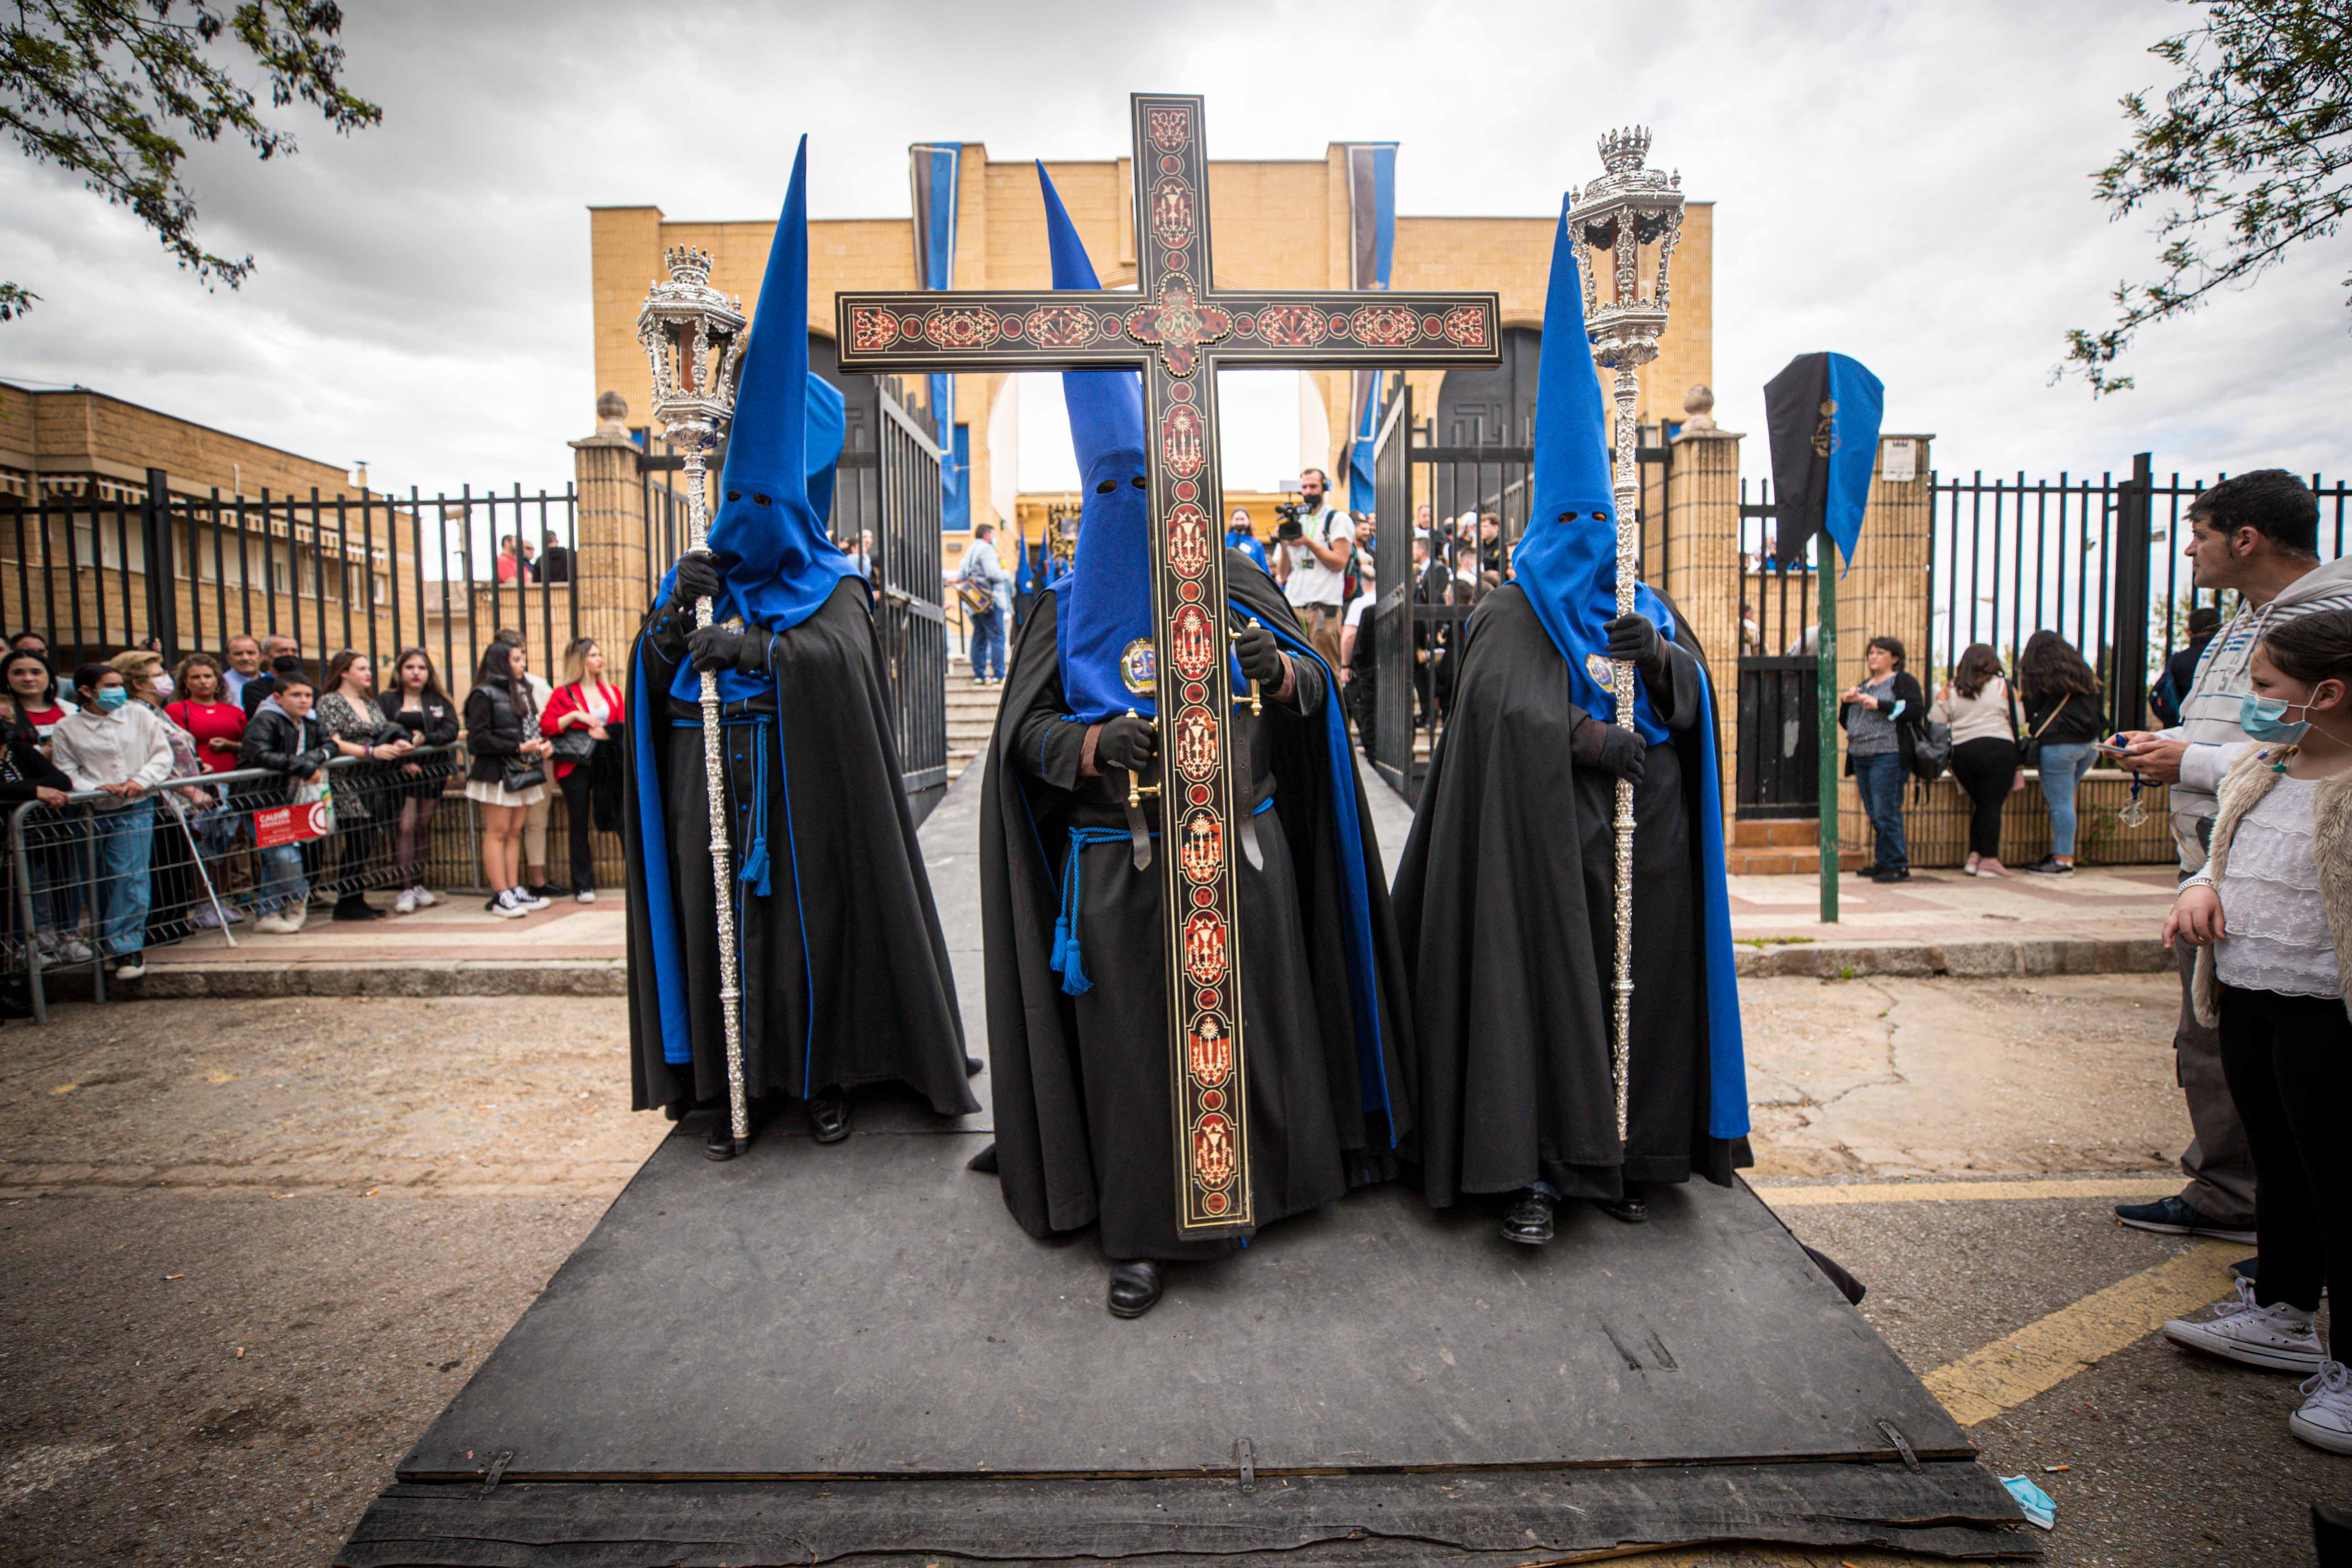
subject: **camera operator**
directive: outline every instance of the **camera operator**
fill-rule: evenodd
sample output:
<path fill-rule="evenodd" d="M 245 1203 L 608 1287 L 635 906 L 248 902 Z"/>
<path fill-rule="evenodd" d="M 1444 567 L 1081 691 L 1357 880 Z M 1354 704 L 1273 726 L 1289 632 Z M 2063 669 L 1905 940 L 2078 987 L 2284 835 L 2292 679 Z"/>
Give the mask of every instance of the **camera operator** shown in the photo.
<path fill-rule="evenodd" d="M 1329 505 L 1328 476 L 1319 468 L 1308 468 L 1300 479 L 1301 501 L 1295 510 L 1277 507 L 1282 521 L 1276 534 L 1289 565 L 1283 579 L 1286 595 L 1307 638 L 1332 668 L 1340 665 L 1340 637 L 1345 573 L 1354 543 L 1354 524 L 1345 510 Z"/>

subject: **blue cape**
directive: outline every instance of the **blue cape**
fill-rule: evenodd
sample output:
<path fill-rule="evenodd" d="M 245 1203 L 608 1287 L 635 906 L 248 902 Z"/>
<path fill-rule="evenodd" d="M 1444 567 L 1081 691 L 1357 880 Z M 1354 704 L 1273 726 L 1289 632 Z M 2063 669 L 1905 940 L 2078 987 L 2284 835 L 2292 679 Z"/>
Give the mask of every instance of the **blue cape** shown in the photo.
<path fill-rule="evenodd" d="M 1610 460 L 1609 426 L 1584 324 L 1576 239 L 1569 226 L 1564 202 L 1552 259 L 1538 384 L 1533 485 L 1527 534 L 1513 555 L 1515 577 L 1569 668 L 1573 700 L 1604 723 L 1616 715 L 1604 626 L 1616 614 L 1615 502 Z M 1707 716 L 1691 737 L 1698 751 L 1696 809 L 1704 902 L 1702 923 L 1710 1051 L 1709 1134 L 1720 1140 L 1745 1136 L 1749 1128 L 1726 872 L 1713 693 L 1703 695 Z M 1671 639 L 1676 636 L 1675 619 L 1646 583 L 1636 587 L 1636 608 Z M 1653 745 L 1669 739 L 1637 679 L 1633 727 Z"/>

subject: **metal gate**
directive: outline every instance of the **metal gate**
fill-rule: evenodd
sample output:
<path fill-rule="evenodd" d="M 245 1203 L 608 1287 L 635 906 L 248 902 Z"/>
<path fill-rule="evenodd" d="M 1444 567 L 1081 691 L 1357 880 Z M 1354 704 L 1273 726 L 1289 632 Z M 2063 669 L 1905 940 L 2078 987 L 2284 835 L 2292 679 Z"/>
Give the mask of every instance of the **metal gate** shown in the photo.
<path fill-rule="evenodd" d="M 892 384 L 877 385 L 873 441 L 842 454 L 831 531 L 854 548 L 862 532 L 873 532 L 877 629 L 887 663 L 893 724 L 905 791 L 912 797 L 943 787 L 947 777 L 945 694 L 947 640 L 941 570 L 945 452 L 928 416 L 903 406 Z"/>

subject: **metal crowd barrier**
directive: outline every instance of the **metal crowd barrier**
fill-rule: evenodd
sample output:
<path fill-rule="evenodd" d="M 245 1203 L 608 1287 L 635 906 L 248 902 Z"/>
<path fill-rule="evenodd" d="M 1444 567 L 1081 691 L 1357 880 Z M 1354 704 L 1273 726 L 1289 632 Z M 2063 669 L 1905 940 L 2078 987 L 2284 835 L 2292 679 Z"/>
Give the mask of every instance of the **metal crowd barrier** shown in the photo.
<path fill-rule="evenodd" d="M 105 791 L 76 793 L 62 808 L 26 801 L 12 810 L 7 829 L 11 889 L 0 937 L 10 973 L 20 978 L 33 1018 L 47 1021 L 45 973 L 53 970 L 88 971 L 96 1001 L 106 1000 L 106 963 L 209 930 L 221 930 L 232 947 L 238 930 L 271 914 L 301 914 L 350 894 L 400 886 L 404 872 L 419 882 L 446 886 L 427 866 L 434 816 L 451 806 L 468 816 L 462 798 L 443 794 L 467 763 L 462 743 L 417 749 L 400 760 L 334 758 L 323 768 L 324 791 L 273 770 L 244 769 L 171 781 L 126 805 Z M 406 867 L 400 862 L 404 819 L 412 853 Z"/>

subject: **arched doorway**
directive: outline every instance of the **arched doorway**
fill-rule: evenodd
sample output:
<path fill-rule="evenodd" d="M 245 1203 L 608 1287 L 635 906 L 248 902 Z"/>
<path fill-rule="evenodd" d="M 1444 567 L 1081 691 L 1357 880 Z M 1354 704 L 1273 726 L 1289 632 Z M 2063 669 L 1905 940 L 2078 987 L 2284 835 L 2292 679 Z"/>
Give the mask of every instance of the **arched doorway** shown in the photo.
<path fill-rule="evenodd" d="M 1507 326 L 1503 332 L 1501 364 L 1490 369 L 1449 371 L 1441 384 L 1433 434 L 1434 443 L 1440 447 L 1531 446 L 1542 335 L 1540 329 Z"/>

